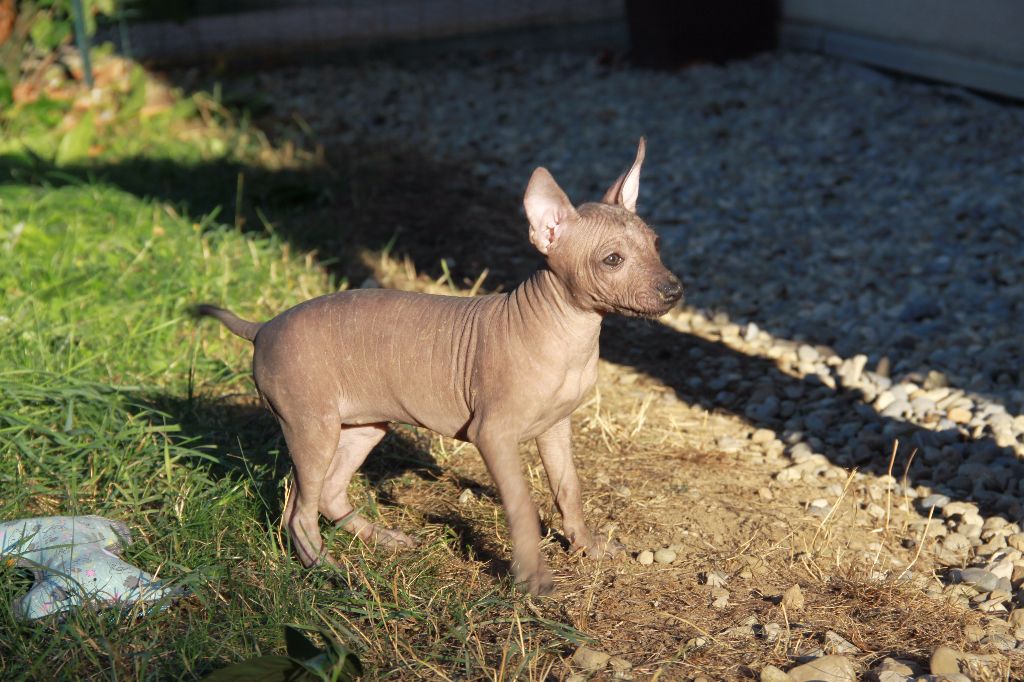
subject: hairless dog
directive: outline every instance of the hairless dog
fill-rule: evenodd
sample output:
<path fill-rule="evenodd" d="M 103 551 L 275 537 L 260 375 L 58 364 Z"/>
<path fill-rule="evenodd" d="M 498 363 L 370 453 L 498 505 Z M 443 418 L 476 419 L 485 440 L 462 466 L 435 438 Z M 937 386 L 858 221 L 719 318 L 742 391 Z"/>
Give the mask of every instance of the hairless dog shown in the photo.
<path fill-rule="evenodd" d="M 669 311 L 681 299 L 682 285 L 660 260 L 657 235 L 635 214 L 645 143 L 641 137 L 634 163 L 609 189 L 601 201 L 574 207 L 547 169 L 536 168 L 523 197 L 531 241 L 546 261 L 531 277 L 510 292 L 469 298 L 375 289 L 345 291 L 308 300 L 261 324 L 244 321 L 229 311 L 203 304 L 197 313 L 216 317 L 237 335 L 254 343 L 253 373 L 257 389 L 282 428 L 294 467 L 295 487 L 283 513 L 295 548 L 304 566 L 335 560 L 325 551 L 319 528 L 319 514 L 365 541 L 401 548 L 416 545 L 409 535 L 373 523 L 354 510 L 346 492 L 352 477 L 393 421 L 423 426 L 443 435 L 471 442 L 478 448 L 500 494 L 513 545 L 512 570 L 518 586 L 538 595 L 553 591 L 552 575 L 540 555 L 540 520 L 523 473 L 518 448 L 526 440 L 535 439 L 571 547 L 591 557 L 609 557 L 624 551 L 619 542 L 594 534 L 585 523 L 580 484 L 571 452 L 570 417 L 596 382 L 601 321 L 609 313 L 655 318 Z"/>

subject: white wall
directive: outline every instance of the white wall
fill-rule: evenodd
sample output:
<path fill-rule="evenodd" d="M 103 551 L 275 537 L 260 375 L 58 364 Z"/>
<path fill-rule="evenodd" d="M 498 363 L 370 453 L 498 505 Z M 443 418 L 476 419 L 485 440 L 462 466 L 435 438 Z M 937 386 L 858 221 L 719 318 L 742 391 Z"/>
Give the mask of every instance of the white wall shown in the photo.
<path fill-rule="evenodd" d="M 782 0 L 783 27 L 782 44 L 832 53 L 931 78 L 947 81 L 1024 99 L 1024 0 Z"/>

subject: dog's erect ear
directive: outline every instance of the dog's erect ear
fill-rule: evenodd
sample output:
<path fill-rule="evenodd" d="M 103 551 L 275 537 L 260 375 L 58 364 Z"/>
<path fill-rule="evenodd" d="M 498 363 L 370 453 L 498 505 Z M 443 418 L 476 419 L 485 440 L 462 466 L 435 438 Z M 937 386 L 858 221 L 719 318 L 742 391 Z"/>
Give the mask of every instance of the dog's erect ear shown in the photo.
<path fill-rule="evenodd" d="M 531 177 L 524 196 L 524 206 L 530 225 L 530 240 L 541 253 L 547 255 L 549 251 L 563 236 L 567 223 L 577 215 L 568 197 L 545 168 L 541 167 L 536 169 Z"/>
<path fill-rule="evenodd" d="M 635 213 L 639 189 L 639 182 L 640 172 L 645 156 L 645 138 L 641 137 L 638 146 L 637 154 L 631 168 L 619 178 L 608 190 L 602 199 L 603 203 L 622 206 L 628 210 Z"/>

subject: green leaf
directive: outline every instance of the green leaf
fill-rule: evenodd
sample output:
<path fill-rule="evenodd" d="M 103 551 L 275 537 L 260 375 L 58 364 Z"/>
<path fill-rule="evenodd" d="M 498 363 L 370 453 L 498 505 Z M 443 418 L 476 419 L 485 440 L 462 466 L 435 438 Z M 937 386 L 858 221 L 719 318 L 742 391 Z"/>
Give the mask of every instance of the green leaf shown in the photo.
<path fill-rule="evenodd" d="M 61 140 L 56 153 L 55 161 L 57 165 L 66 165 L 86 157 L 95 137 L 94 114 L 90 111 L 85 114 L 75 127 L 68 131 Z"/>
<path fill-rule="evenodd" d="M 71 31 L 70 21 L 55 21 L 48 14 L 39 14 L 33 23 L 29 33 L 32 43 L 41 50 L 49 52 L 61 45 L 70 35 Z"/>
<path fill-rule="evenodd" d="M 287 656 L 263 656 L 246 660 L 217 670 L 203 678 L 207 682 L 297 682 L 316 679 L 298 664 Z"/>
<path fill-rule="evenodd" d="M 285 635 L 286 649 L 289 657 L 299 660 L 311 659 L 321 655 L 325 652 L 314 644 L 298 629 L 289 625 L 285 625 Z"/>
<path fill-rule="evenodd" d="M 303 668 L 320 680 L 329 680 L 335 682 L 351 682 L 363 675 L 363 669 L 360 661 L 356 655 L 344 647 L 336 647 L 333 652 L 322 654 L 312 659 L 300 662 Z"/>
<path fill-rule="evenodd" d="M 118 118 L 123 121 L 127 121 L 136 117 L 144 106 L 146 94 L 146 82 L 145 73 L 141 66 L 136 65 L 132 67 L 130 78 L 130 89 L 129 93 L 123 102 L 118 113 Z"/>
<path fill-rule="evenodd" d="M 85 32 L 87 36 L 93 36 L 96 31 L 97 25 L 95 16 L 92 12 L 86 11 L 84 18 Z"/>
<path fill-rule="evenodd" d="M 300 666 L 313 676 L 322 680 L 331 680 L 331 673 L 335 667 L 329 655 L 325 652 L 314 657 L 297 662 Z M 348 681 L 351 677 L 340 677 L 337 679 Z"/>
<path fill-rule="evenodd" d="M 328 680 L 336 682 L 349 682 L 364 674 L 361 662 L 353 652 L 330 639 L 327 633 L 318 630 L 330 645 L 329 650 L 320 649 L 295 626 L 285 626 L 285 637 L 288 656 L 263 656 L 240 662 L 213 672 L 203 680 L 214 682 L 240 682 L 244 681 L 267 682 L 301 682 L 319 680 Z"/>
<path fill-rule="evenodd" d="M 6 108 L 13 103 L 13 98 L 12 85 L 8 76 L 4 71 L 0 70 L 0 108 Z"/>
<path fill-rule="evenodd" d="M 93 0 L 92 5 L 98 13 L 109 16 L 114 14 L 116 10 L 115 0 Z"/>
<path fill-rule="evenodd" d="M 333 679 L 340 682 L 348 682 L 362 676 L 364 671 L 360 660 L 356 654 L 346 647 L 332 640 L 327 640 L 331 646 L 330 658 L 333 659 L 332 670 L 337 672 Z"/>
<path fill-rule="evenodd" d="M 107 57 L 113 56 L 117 55 L 117 50 L 115 45 L 111 41 L 106 41 L 98 44 L 94 44 L 90 52 L 93 63 L 96 63 Z"/>
<path fill-rule="evenodd" d="M 16 110 L 17 117 L 11 117 L 24 128 L 30 128 L 40 127 L 48 130 L 57 126 L 70 107 L 69 103 L 53 100 L 41 95 L 37 100 L 23 105 Z"/>
<path fill-rule="evenodd" d="M 317 648 L 296 626 L 285 626 L 286 646 L 289 656 L 318 679 L 346 682 L 353 680 L 362 675 L 363 669 L 358 656 L 346 647 L 333 640 L 328 632 L 317 629 L 329 646 L 327 651 Z"/>
<path fill-rule="evenodd" d="M 33 44 L 42 49 L 46 49 L 50 34 L 53 29 L 53 20 L 47 15 L 38 15 L 29 30 L 29 34 Z"/>

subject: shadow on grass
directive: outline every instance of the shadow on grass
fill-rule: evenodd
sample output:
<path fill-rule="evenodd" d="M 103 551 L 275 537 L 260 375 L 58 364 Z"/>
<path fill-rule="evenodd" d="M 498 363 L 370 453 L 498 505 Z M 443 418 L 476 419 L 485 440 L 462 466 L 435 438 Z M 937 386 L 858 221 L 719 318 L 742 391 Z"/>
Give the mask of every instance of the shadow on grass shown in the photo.
<path fill-rule="evenodd" d="M 418 271 L 440 278 L 443 258 L 456 286 L 474 280 L 485 268 L 490 271 L 487 287 L 493 289 L 495 282 L 516 284 L 530 272 L 537 260 L 524 244 L 519 196 L 482 188 L 480 181 L 456 163 L 440 163 L 411 152 L 396 151 L 391 146 L 368 146 L 332 149 L 323 160 L 299 169 L 270 170 L 260 166 L 220 159 L 195 165 L 160 158 L 134 157 L 116 162 L 58 166 L 36 157 L 0 155 L 0 184 L 58 187 L 90 182 L 114 186 L 137 196 L 165 202 L 197 222 L 218 222 L 254 232 L 274 231 L 302 251 L 315 253 L 320 263 L 332 273 L 357 285 L 371 273 L 364 256 L 395 244 L 400 254 L 410 256 Z"/>
<path fill-rule="evenodd" d="M 283 513 L 284 497 L 281 482 L 292 468 L 278 423 L 255 397 L 229 396 L 217 398 L 195 397 L 191 399 L 165 394 L 156 394 L 138 402 L 148 411 L 169 415 L 180 428 L 180 439 L 213 455 L 217 461 L 213 471 L 215 476 L 228 476 L 249 481 L 262 502 L 267 522 L 272 525 L 278 523 Z M 408 474 L 428 481 L 438 481 L 443 477 L 451 481 L 461 490 L 471 490 L 478 497 L 500 506 L 500 501 L 491 484 L 444 471 L 430 452 L 429 443 L 413 429 L 397 426 L 392 428 L 371 454 L 357 475 L 363 477 L 373 493 L 376 504 L 395 507 L 402 505 L 394 494 L 391 483 Z M 440 514 L 425 510 L 423 517 L 429 523 L 450 528 L 456 541 L 456 549 L 464 558 L 483 561 L 486 572 L 496 578 L 508 576 L 509 562 L 491 551 L 493 544 L 480 536 L 470 524 L 456 514 Z M 353 503 L 359 506 L 359 500 L 353 497 Z"/>
<path fill-rule="evenodd" d="M 197 397 L 190 399 L 158 393 L 141 402 L 144 407 L 169 416 L 180 426 L 182 439 L 216 454 L 215 474 L 247 478 L 254 484 L 271 518 L 280 518 L 284 501 L 279 482 L 291 469 L 284 439 L 276 420 L 255 397 L 228 396 L 223 398 Z M 443 472 L 425 444 L 410 430 L 393 428 L 376 448 L 360 470 L 381 504 L 396 504 L 387 487 L 389 481 L 409 473 L 427 480 L 438 480 Z"/>
<path fill-rule="evenodd" d="M 222 214 L 219 220 L 261 230 L 263 218 L 299 249 L 311 251 L 337 276 L 358 284 L 370 272 L 364 256 L 394 244 L 392 255 L 409 258 L 418 272 L 440 276 L 444 258 L 455 285 L 464 285 L 488 269 L 487 290 L 507 290 L 519 282 L 539 261 L 528 245 L 519 187 L 502 192 L 489 187 L 459 164 L 436 161 L 393 146 L 329 150 L 322 164 L 309 170 L 272 172 L 255 167 L 225 162 L 189 166 L 137 157 L 114 165 L 95 164 L 59 169 L 0 156 L 0 183 L 56 185 L 91 180 L 113 184 L 137 195 L 172 202 L 193 217 L 238 204 L 239 215 Z M 774 362 L 647 321 L 609 319 L 602 338 L 602 357 L 637 369 L 669 385 L 684 402 L 744 415 L 751 395 L 728 395 L 710 388 L 718 378 L 733 374 L 792 398 L 797 416 L 828 410 L 836 414 L 835 426 L 809 421 L 801 437 L 834 463 L 883 475 L 888 470 L 892 441 L 898 438 L 902 448 L 894 473 L 898 478 L 913 449 L 930 453 L 917 455 L 907 473 L 910 482 L 944 490 L 954 499 L 953 489 L 968 490 L 985 515 L 1000 514 L 1013 521 L 1022 518 L 1021 502 L 1009 483 L 1021 477 L 1021 465 L 1010 448 L 999 447 L 991 438 L 964 439 L 956 430 L 937 432 L 877 413 L 855 389 L 827 387 L 817 379 L 798 379 L 781 372 Z M 265 500 L 275 500 L 280 514 L 277 476 L 286 468 L 276 425 L 253 400 L 242 405 L 161 395 L 154 405 L 180 422 L 185 434 L 224 451 L 242 450 L 246 460 L 224 461 L 224 469 L 251 476 L 248 461 L 269 465 L 259 482 Z M 371 456 L 363 472 L 386 504 L 391 501 L 382 484 L 405 472 L 435 479 L 441 470 L 425 448 L 393 434 Z M 427 519 L 451 527 L 468 553 L 499 566 L 473 529 L 453 515 L 433 515 Z M 982 452 L 987 466 L 969 471 L 959 470 L 969 453 Z M 747 417 L 753 426 L 783 432 L 782 419 Z M 854 432 L 843 426 L 844 414 L 856 414 L 862 423 Z M 242 200 L 235 202 L 239 176 L 244 177 Z M 865 445 L 857 450 L 845 446 L 856 440 Z"/>

